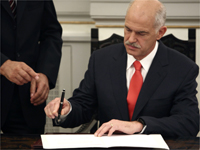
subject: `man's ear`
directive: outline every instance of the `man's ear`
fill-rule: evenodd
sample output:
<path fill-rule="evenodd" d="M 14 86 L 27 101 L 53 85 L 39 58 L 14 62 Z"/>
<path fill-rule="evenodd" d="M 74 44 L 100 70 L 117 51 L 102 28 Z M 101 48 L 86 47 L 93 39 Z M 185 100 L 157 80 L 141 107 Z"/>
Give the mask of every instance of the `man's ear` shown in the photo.
<path fill-rule="evenodd" d="M 165 26 L 163 26 L 159 29 L 158 34 L 157 40 L 160 40 L 163 36 L 167 30 L 167 27 Z"/>

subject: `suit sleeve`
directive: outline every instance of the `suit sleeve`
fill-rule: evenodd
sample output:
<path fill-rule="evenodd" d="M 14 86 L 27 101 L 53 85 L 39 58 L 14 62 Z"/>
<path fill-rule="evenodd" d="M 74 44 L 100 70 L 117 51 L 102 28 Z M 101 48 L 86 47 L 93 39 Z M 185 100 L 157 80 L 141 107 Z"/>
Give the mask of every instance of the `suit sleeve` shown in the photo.
<path fill-rule="evenodd" d="M 5 55 L 0 52 L 0 60 L 1 58 L 0 64 L 0 68 L 1 66 L 5 61 L 9 59 L 9 58 L 5 56 Z"/>
<path fill-rule="evenodd" d="M 9 59 L 9 58 L 2 53 L 1 52 L 3 50 L 0 49 L 0 66 L 1 68 L 1 66 L 5 61 Z M 2 35 L 1 37 L 2 33 L 1 33 L 0 34 L 0 47 L 1 49 L 2 47 L 1 43 L 2 41 Z M 1 21 L 1 16 L 0 18 L 0 23 Z M 1 28 L 1 23 L 0 25 L 0 30 Z M 0 31 L 1 32 L 1 30 Z"/>
<path fill-rule="evenodd" d="M 193 67 L 188 72 L 186 77 L 184 78 L 182 83 L 177 91 L 175 95 L 169 117 L 158 118 L 147 116 L 143 116 L 141 117 L 145 122 L 147 124 L 147 128 L 145 129 L 144 134 L 150 134 L 152 133 L 157 134 L 161 134 L 164 136 L 176 137 L 177 136 L 196 136 L 199 130 L 199 117 L 198 102 L 196 96 L 197 92 L 196 89 L 197 85 L 196 80 L 195 80 L 198 74 L 199 70 L 198 66 L 197 65 L 193 65 Z"/>
<path fill-rule="evenodd" d="M 49 81 L 50 88 L 54 88 L 55 86 L 56 81 L 58 73 L 61 57 L 62 38 L 61 40 L 62 33 L 62 29 L 57 19 L 57 18 L 53 2 L 51 1 L 45 1 L 44 7 L 44 11 L 42 21 L 40 39 L 40 54 L 37 62 L 37 66 L 36 70 L 37 72 L 45 74 L 48 77 Z"/>
<path fill-rule="evenodd" d="M 90 121 L 93 115 L 97 109 L 97 95 L 96 93 L 94 73 L 95 72 L 94 61 L 94 54 L 93 54 L 90 59 L 88 67 L 88 69 L 85 74 L 84 78 L 81 82 L 78 88 L 74 90 L 73 95 L 69 100 L 72 106 L 72 110 L 70 113 L 61 125 L 63 127 L 75 127 L 80 125 L 84 123 L 86 123 Z"/>

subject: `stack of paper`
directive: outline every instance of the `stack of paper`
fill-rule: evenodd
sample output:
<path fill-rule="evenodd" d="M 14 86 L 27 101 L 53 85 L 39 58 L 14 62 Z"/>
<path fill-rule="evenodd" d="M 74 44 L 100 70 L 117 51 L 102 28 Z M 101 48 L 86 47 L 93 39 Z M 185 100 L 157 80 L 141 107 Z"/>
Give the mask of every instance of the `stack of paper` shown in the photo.
<path fill-rule="evenodd" d="M 108 136 L 96 137 L 92 134 L 45 134 L 41 136 L 43 147 L 45 149 L 66 148 L 91 148 L 100 147 L 104 148 L 113 147 L 133 147 L 152 148 L 156 148 L 169 149 L 169 148 L 163 139 L 161 135 L 157 134 L 146 135 L 142 134 L 126 135 L 116 135 Z"/>

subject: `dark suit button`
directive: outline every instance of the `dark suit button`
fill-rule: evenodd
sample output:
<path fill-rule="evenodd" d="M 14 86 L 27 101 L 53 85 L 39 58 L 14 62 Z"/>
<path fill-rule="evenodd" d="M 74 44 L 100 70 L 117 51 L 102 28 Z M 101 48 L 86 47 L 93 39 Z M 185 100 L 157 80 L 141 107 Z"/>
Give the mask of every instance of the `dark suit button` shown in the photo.
<path fill-rule="evenodd" d="M 14 30 L 16 30 L 17 26 L 15 24 L 14 26 Z"/>
<path fill-rule="evenodd" d="M 20 57 L 20 55 L 21 54 L 17 53 L 17 57 Z"/>

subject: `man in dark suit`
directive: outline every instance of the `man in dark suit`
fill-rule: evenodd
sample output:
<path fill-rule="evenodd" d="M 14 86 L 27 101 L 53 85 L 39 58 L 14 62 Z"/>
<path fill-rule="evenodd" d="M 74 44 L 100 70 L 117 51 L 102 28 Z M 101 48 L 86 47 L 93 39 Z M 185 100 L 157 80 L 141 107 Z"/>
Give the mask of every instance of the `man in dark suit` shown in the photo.
<path fill-rule="evenodd" d="M 44 128 L 46 120 L 44 109 L 48 95 L 50 89 L 54 88 L 57 78 L 60 62 L 62 41 L 61 37 L 62 33 L 62 29 L 58 21 L 52 0 L 43 0 L 39 1 L 25 0 L 1 0 L 0 4 L 1 10 L 1 33 L 0 37 L 1 39 L 0 44 L 1 50 L 0 54 L 1 58 L 0 66 L 1 82 L 1 130 L 5 133 L 27 134 L 32 133 L 44 133 Z"/>
<path fill-rule="evenodd" d="M 140 133 L 149 134 L 160 134 L 165 137 L 188 136 L 196 136 L 199 130 L 199 113 L 198 104 L 196 96 L 196 90 L 197 84 L 195 80 L 198 74 L 199 68 L 194 62 L 182 54 L 165 46 L 160 40 L 167 29 L 165 25 L 166 12 L 164 6 L 157 0 L 136 0 L 130 4 L 125 18 L 124 39 L 124 44 L 118 44 L 103 48 L 94 52 L 91 57 L 89 63 L 84 79 L 80 84 L 79 88 L 74 91 L 73 96 L 69 99 L 64 101 L 62 112 L 63 117 L 61 123 L 61 127 L 74 127 L 89 121 L 96 110 L 98 110 L 98 117 L 101 127 L 95 132 L 95 136 L 101 136 L 107 132 L 110 137 L 116 130 L 128 134 Z M 58 114 L 60 98 L 56 98 L 49 103 L 45 108 L 46 115 L 54 120 Z M 141 78 L 138 78 L 132 82 L 131 77 L 142 76 L 142 84 L 139 91 L 139 95 L 136 99 L 136 103 L 132 102 L 132 97 L 136 96 L 134 88 L 141 84 Z M 141 64 L 141 69 L 135 64 Z M 138 84 L 134 85 L 135 81 Z"/>

